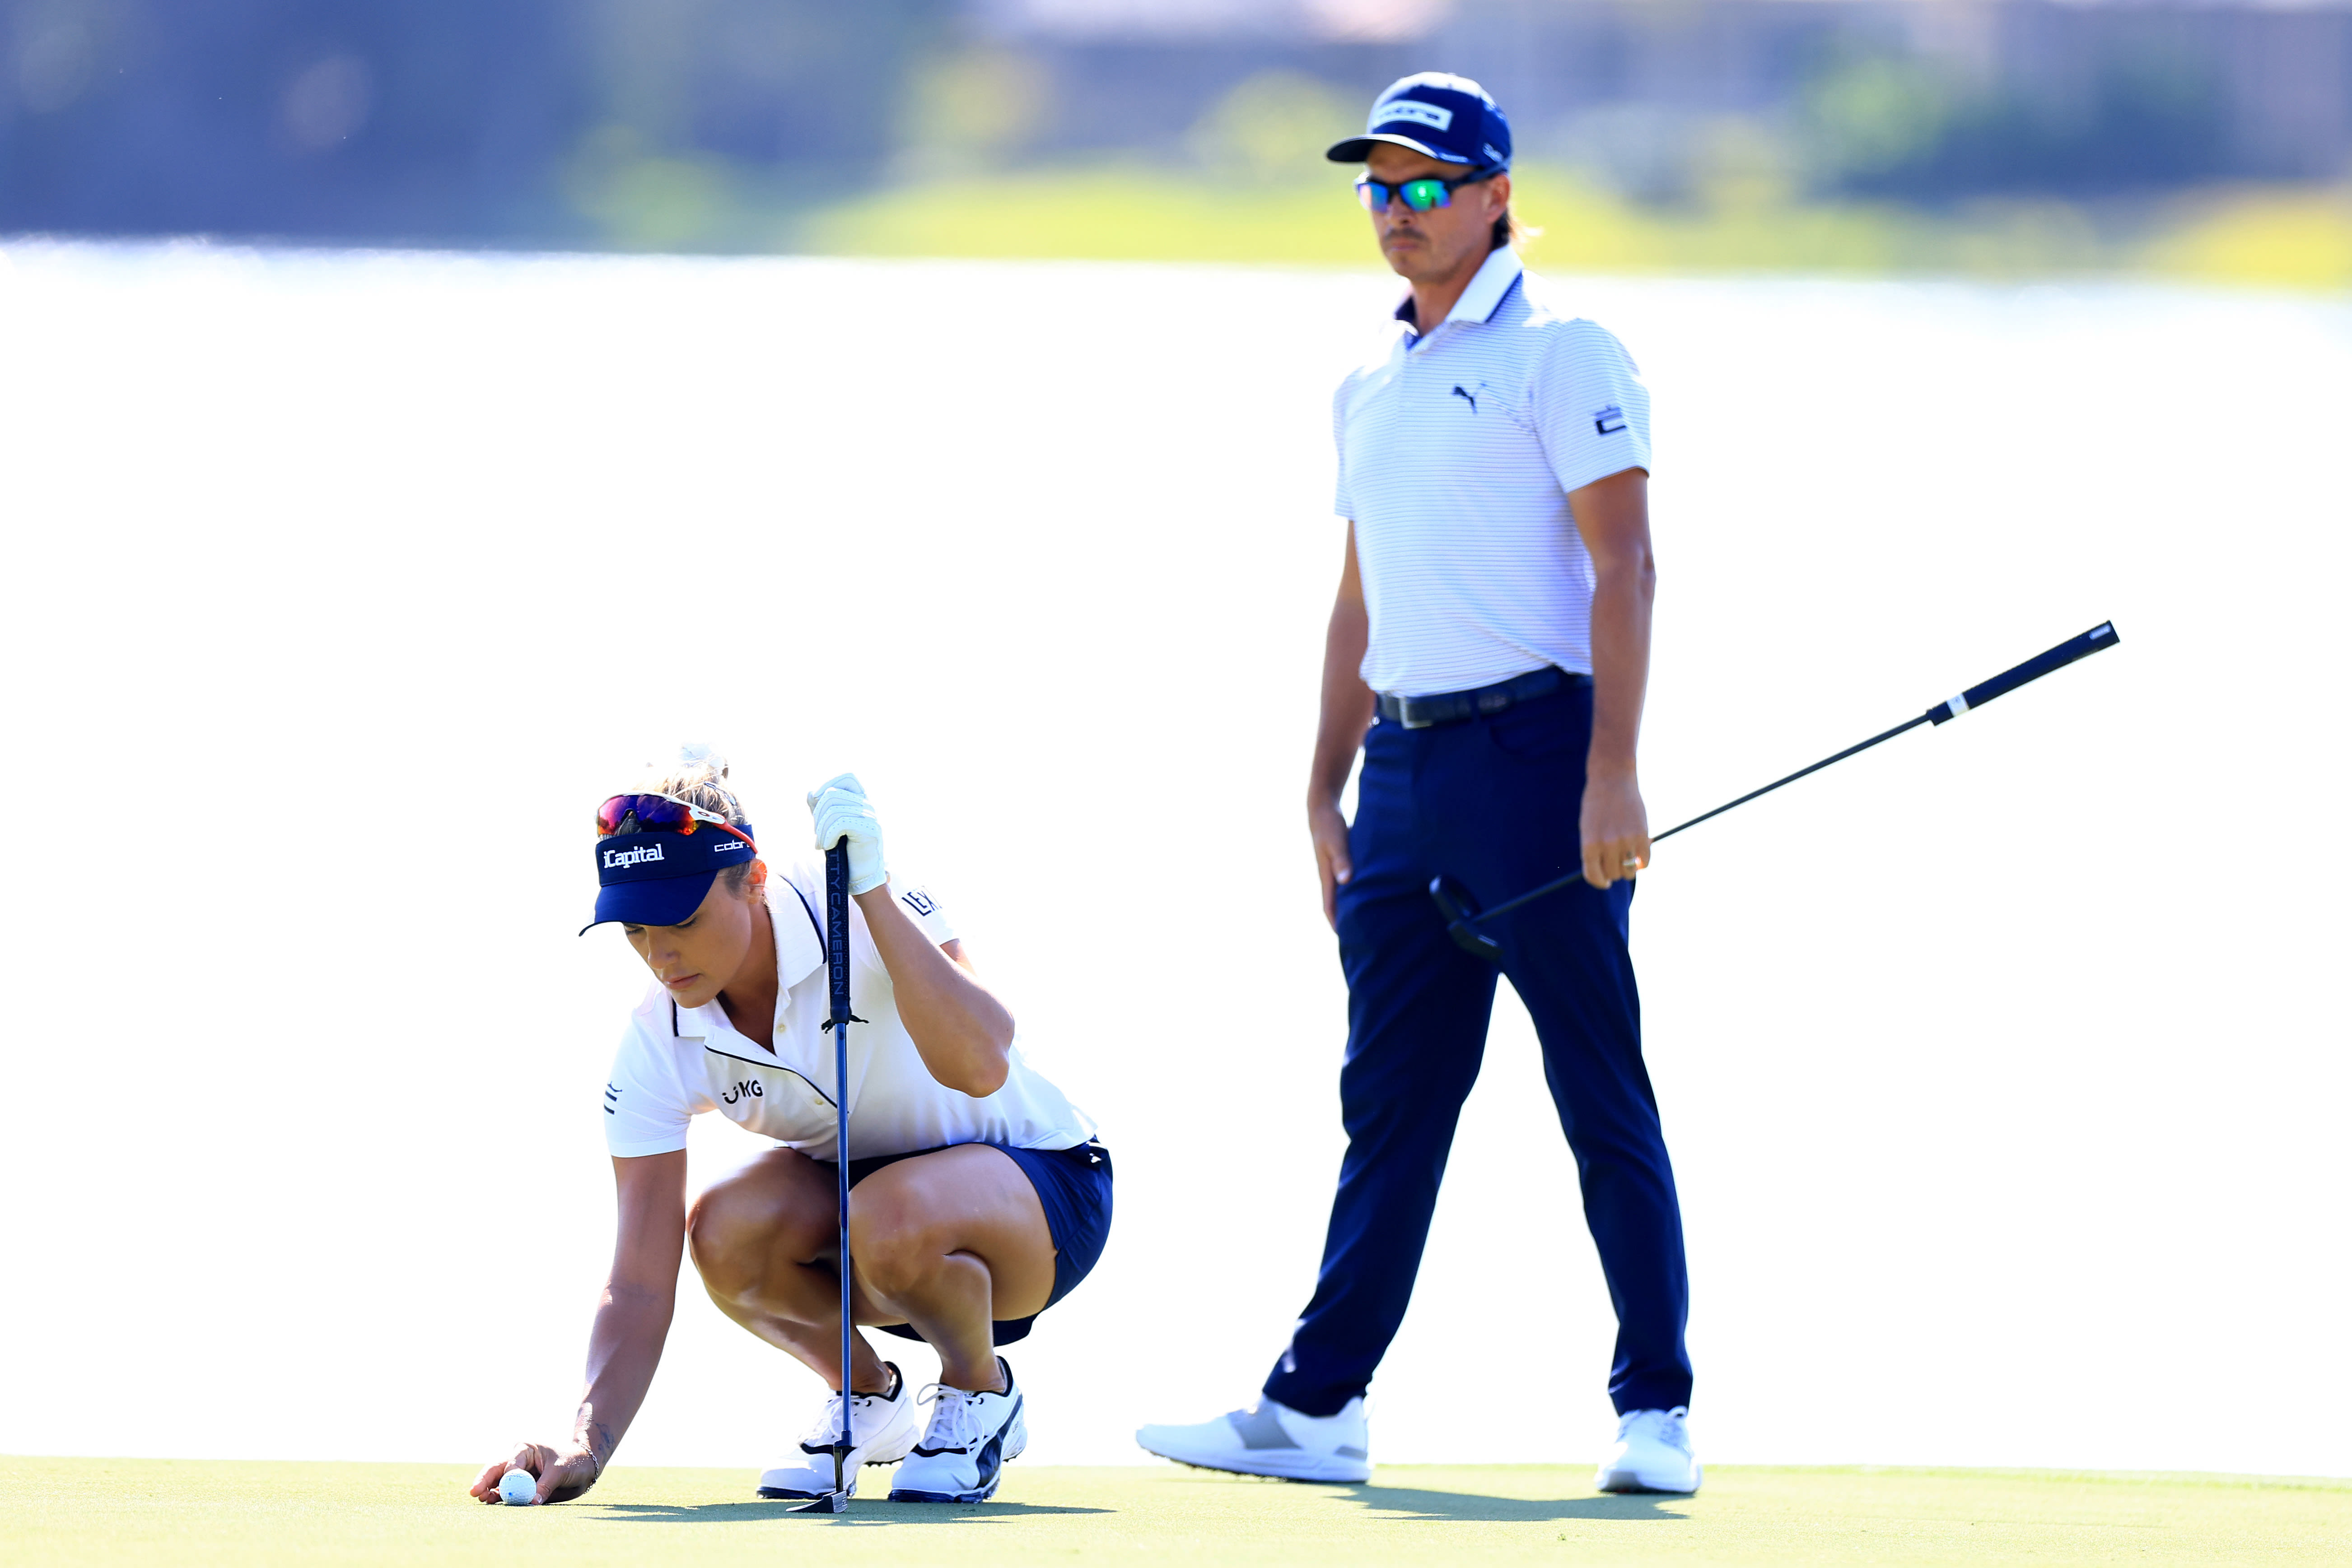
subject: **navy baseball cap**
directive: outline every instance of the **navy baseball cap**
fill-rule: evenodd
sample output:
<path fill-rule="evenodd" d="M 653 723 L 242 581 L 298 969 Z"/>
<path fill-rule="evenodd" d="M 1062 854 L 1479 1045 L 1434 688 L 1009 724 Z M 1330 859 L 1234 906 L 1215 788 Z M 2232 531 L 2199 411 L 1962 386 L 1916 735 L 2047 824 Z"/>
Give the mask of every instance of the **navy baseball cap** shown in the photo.
<path fill-rule="evenodd" d="M 1405 77 L 1386 89 L 1374 102 L 1363 134 L 1341 141 L 1327 150 L 1327 159 L 1340 162 L 1363 162 L 1374 142 L 1392 143 L 1441 161 L 1483 167 L 1507 168 L 1513 151 L 1508 121 L 1489 94 L 1475 80 L 1445 73 L 1427 72 Z"/>
<path fill-rule="evenodd" d="M 750 863 L 757 853 L 754 845 L 729 833 L 707 829 L 692 834 L 652 830 L 598 838 L 595 851 L 600 888 L 592 920 L 581 934 L 601 924 L 619 922 L 641 925 L 674 925 L 689 917 L 699 907 L 719 874 L 732 866 Z M 750 822 L 736 824 L 747 837 L 754 837 Z"/>

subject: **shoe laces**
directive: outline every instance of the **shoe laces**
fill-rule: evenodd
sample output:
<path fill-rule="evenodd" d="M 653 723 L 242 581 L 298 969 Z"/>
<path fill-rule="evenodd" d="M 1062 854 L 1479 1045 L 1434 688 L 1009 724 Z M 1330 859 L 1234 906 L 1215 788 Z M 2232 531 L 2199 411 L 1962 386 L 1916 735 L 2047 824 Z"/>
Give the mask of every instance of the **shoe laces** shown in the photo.
<path fill-rule="evenodd" d="M 980 1425 L 972 1406 L 978 1396 L 967 1391 L 940 1383 L 927 1385 L 916 1396 L 917 1405 L 930 1404 L 933 1409 L 921 1448 L 936 1452 L 943 1451 L 968 1452 L 980 1439 Z"/>
<path fill-rule="evenodd" d="M 1620 1416 L 1617 1439 L 1622 1443 L 1637 1436 L 1646 1436 L 1667 1446 L 1687 1453 L 1690 1448 L 1686 1427 L 1687 1406 L 1677 1406 L 1668 1410 L 1647 1409 L 1626 1412 Z"/>
<path fill-rule="evenodd" d="M 840 1393 L 835 1393 L 826 1402 L 803 1439 L 804 1445 L 820 1448 L 830 1448 L 841 1434 L 844 1401 Z M 889 1403 L 886 1394 L 857 1392 L 853 1396 L 861 1406 L 870 1406 Z M 861 1410 L 861 1417 L 868 1413 Z M 857 1434 L 853 1430 L 853 1439 Z"/>
<path fill-rule="evenodd" d="M 816 1448 L 830 1448 L 839 1437 L 843 1429 L 844 1398 L 837 1393 L 828 1398 L 802 1440 L 805 1446 Z"/>

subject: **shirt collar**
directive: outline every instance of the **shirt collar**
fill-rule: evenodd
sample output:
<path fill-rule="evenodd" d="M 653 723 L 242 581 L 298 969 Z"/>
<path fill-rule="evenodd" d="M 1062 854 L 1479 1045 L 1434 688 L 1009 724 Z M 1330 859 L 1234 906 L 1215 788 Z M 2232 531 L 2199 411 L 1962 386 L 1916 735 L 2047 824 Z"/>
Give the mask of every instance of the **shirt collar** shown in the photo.
<path fill-rule="evenodd" d="M 1492 250 L 1441 326 L 1456 322 L 1486 324 L 1524 269 L 1514 247 L 1507 245 Z M 1395 311 L 1396 319 L 1406 323 L 1410 331 L 1419 333 L 1421 329 L 1415 319 L 1413 297 L 1409 292 Z"/>
<path fill-rule="evenodd" d="M 791 988 L 825 964 L 826 953 L 815 922 L 814 906 L 787 873 L 772 873 L 768 886 L 768 904 L 776 948 L 779 983 L 778 1028 L 789 1008 Z M 714 1025 L 729 1026 L 723 1007 L 716 998 L 698 1009 L 673 1008 L 676 1037 L 684 1039 L 709 1038 Z"/>
<path fill-rule="evenodd" d="M 826 950 L 821 933 L 822 894 L 813 899 L 788 873 L 772 873 L 769 882 L 771 915 L 777 941 L 780 991 L 784 994 L 826 962 Z M 788 900 L 782 896 L 786 891 L 793 895 Z"/>

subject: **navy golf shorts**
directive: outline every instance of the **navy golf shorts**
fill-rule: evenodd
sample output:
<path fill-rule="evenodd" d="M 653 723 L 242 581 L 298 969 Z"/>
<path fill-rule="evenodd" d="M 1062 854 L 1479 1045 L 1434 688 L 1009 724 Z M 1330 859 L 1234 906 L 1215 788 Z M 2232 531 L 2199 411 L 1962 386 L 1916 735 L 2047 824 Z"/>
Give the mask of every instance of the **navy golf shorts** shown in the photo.
<path fill-rule="evenodd" d="M 1026 1149 L 994 1144 L 1022 1169 L 1037 1194 L 1055 1251 L 1055 1283 L 1046 1306 L 1057 1304 L 1093 1270 L 1107 1242 L 1113 1212 L 1113 1167 L 1108 1150 L 1097 1141 L 1061 1150 Z M 849 1166 L 852 1188 L 874 1173 L 900 1161 L 941 1151 L 933 1149 L 852 1160 Z M 1035 1314 L 1017 1320 L 998 1320 L 994 1325 L 994 1343 L 1000 1346 L 1025 1338 L 1035 1320 Z M 884 1325 L 881 1332 L 919 1341 L 923 1337 L 908 1324 Z"/>

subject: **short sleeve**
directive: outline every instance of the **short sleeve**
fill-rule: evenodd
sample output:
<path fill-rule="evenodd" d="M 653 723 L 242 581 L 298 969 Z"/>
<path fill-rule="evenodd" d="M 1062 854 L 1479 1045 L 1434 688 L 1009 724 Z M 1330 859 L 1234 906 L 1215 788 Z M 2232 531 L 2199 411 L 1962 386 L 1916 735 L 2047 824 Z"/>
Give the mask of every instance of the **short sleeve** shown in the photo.
<path fill-rule="evenodd" d="M 1629 468 L 1651 469 L 1650 393 L 1632 359 L 1615 337 L 1593 323 L 1579 319 L 1552 329 L 1537 366 L 1531 399 L 1538 433 L 1558 483 L 1568 493 Z"/>
<path fill-rule="evenodd" d="M 688 1127 L 694 1109 L 677 1079 L 673 1064 L 665 1064 L 641 1030 L 633 1027 L 619 1048 L 604 1093 L 605 1131 L 609 1153 L 616 1157 L 639 1157 L 679 1151 L 687 1147 Z"/>
<path fill-rule="evenodd" d="M 1334 509 L 1336 515 L 1352 520 L 1357 517 L 1349 484 L 1346 460 L 1345 413 L 1351 378 L 1343 381 L 1334 393 L 1332 411 L 1333 433 L 1337 463 Z"/>
<path fill-rule="evenodd" d="M 929 890 L 920 883 L 900 884 L 895 876 L 891 884 L 898 905 L 934 946 L 942 946 L 957 938 L 957 930 Z M 891 984 L 888 967 L 872 936 L 871 928 L 860 910 L 854 910 L 851 929 L 851 951 L 854 968 L 866 971 L 885 985 Z"/>
<path fill-rule="evenodd" d="M 957 931 L 929 889 L 918 883 L 898 888 L 894 883 L 898 902 L 934 945 L 942 946 L 957 937 Z"/>

